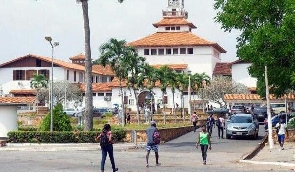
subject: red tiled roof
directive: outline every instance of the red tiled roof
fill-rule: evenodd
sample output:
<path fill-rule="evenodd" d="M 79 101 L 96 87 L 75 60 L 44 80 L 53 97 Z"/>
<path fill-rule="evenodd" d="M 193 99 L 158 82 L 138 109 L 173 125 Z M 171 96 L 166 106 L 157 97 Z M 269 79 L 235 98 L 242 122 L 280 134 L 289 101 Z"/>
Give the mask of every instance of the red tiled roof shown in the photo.
<path fill-rule="evenodd" d="M 188 64 L 164 64 L 166 65 L 163 64 L 155 64 L 150 66 L 153 66 L 151 67 L 157 68 L 157 69 L 162 67 L 165 66 L 165 65 L 172 69 L 187 69 Z"/>
<path fill-rule="evenodd" d="M 187 21 L 185 18 L 181 17 L 175 17 L 171 18 L 164 18 L 160 21 L 156 23 L 153 24 L 154 27 L 158 28 L 160 26 L 174 26 L 187 25 L 191 27 L 191 28 L 195 28 L 197 27 L 193 24 Z"/>
<path fill-rule="evenodd" d="M 104 68 L 102 65 L 93 65 L 92 67 L 93 71 L 102 75 L 114 76 L 115 75 L 113 71 L 114 70 L 112 70 L 110 65 L 106 65 Z"/>
<path fill-rule="evenodd" d="M 230 65 L 235 64 L 247 63 L 251 63 L 252 62 L 248 62 L 244 60 L 239 60 L 241 59 L 234 61 L 230 63 Z"/>
<path fill-rule="evenodd" d="M 137 47 L 161 47 L 182 46 L 211 46 L 215 48 L 221 52 L 222 53 L 226 53 L 226 51 L 220 46 L 216 43 L 213 43 L 206 40 L 197 36 L 190 32 L 157 32 L 153 34 L 145 37 L 141 39 L 131 42 L 127 45 Z"/>
<path fill-rule="evenodd" d="M 111 92 L 111 90 L 110 83 L 92 83 L 92 91 L 95 92 L 109 92 L 107 91 Z M 83 92 L 85 92 L 85 84 L 81 84 L 80 87 Z"/>
<path fill-rule="evenodd" d="M 227 100 L 262 100 L 258 94 L 225 94 L 224 99 Z M 289 94 L 282 96 L 278 98 L 277 99 L 274 95 L 270 95 L 270 100 L 284 100 L 286 96 L 287 101 L 288 100 L 295 100 L 295 95 L 293 94 Z"/>
<path fill-rule="evenodd" d="M 29 104 L 34 103 L 34 102 L 36 98 L 34 97 L 0 97 L 0 104 Z"/>
<path fill-rule="evenodd" d="M 32 89 L 25 89 L 23 90 L 12 90 L 8 93 L 13 94 L 36 94 L 36 90 Z"/>
<path fill-rule="evenodd" d="M 213 75 L 232 75 L 232 73 L 230 63 L 216 63 L 215 67 L 213 71 Z"/>
<path fill-rule="evenodd" d="M 77 55 L 69 58 L 71 60 L 85 60 L 85 55 L 81 53 Z"/>

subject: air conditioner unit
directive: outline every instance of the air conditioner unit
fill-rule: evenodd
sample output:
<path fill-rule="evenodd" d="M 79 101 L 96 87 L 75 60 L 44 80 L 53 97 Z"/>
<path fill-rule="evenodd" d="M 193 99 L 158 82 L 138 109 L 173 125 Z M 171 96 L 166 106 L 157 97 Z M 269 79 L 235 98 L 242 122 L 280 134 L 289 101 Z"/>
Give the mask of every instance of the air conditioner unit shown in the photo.
<path fill-rule="evenodd" d="M 104 99 L 106 101 L 111 101 L 111 96 L 105 96 Z"/>

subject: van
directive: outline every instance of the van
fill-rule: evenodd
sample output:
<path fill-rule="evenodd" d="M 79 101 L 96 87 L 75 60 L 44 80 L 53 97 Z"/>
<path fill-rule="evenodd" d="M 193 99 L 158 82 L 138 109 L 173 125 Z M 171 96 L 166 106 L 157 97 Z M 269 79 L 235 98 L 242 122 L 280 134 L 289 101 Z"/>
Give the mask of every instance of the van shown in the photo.
<path fill-rule="evenodd" d="M 286 112 L 286 104 L 284 103 L 270 103 L 270 106 L 273 110 L 275 114 L 278 114 L 282 112 Z"/>

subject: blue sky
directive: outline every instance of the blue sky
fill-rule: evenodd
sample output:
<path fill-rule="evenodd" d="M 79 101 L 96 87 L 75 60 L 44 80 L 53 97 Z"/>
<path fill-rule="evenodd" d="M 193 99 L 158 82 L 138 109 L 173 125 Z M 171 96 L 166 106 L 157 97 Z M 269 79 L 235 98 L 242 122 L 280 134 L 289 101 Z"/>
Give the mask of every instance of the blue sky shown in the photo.
<path fill-rule="evenodd" d="M 69 57 L 74 56 L 80 53 L 84 53 L 84 35 L 82 10 L 81 5 L 76 3 L 77 0 L 1 0 L 0 11 L 0 44 L 1 48 L 0 55 L 0 64 L 7 61 L 30 53 L 50 57 L 51 55 L 51 49 L 49 43 L 43 38 L 48 35 L 52 37 L 54 41 L 58 41 L 60 45 L 55 48 L 55 58 L 67 61 Z M 148 35 L 157 31 L 151 24 L 162 20 L 162 10 L 165 10 L 167 6 L 167 0 L 126 0 L 120 5 L 117 0 L 89 0 L 89 10 L 91 37 L 92 59 L 97 59 L 99 56 L 99 46 L 113 37 L 119 39 L 124 39 L 128 42 L 136 40 Z M 230 33 L 225 32 L 221 29 L 220 24 L 213 22 L 216 12 L 213 8 L 214 0 L 185 0 L 185 8 L 189 15 L 188 20 L 196 25 L 197 29 L 193 30 L 193 33 L 212 42 L 216 42 L 225 49 L 227 50 L 227 54 L 222 54 L 222 61 L 227 62 L 236 60 L 236 37 L 239 35 L 237 31 Z"/>

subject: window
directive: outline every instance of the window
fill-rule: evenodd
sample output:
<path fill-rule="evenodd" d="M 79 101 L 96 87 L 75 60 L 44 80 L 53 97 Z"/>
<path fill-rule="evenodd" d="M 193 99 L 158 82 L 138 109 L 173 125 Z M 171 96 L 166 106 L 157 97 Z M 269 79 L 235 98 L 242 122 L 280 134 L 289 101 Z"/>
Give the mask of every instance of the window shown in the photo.
<path fill-rule="evenodd" d="M 128 102 L 128 96 L 124 96 L 124 104 L 127 104 Z"/>
<path fill-rule="evenodd" d="M 194 52 L 193 53 L 193 48 L 188 48 L 187 50 L 187 54 L 193 54 Z"/>
<path fill-rule="evenodd" d="M 13 73 L 13 80 L 24 80 L 25 78 L 25 71 L 23 70 L 14 70 Z"/>
<path fill-rule="evenodd" d="M 97 93 L 97 96 L 102 97 L 104 96 L 104 93 Z"/>
<path fill-rule="evenodd" d="M 149 55 L 149 49 L 144 49 L 144 55 Z"/>
<path fill-rule="evenodd" d="M 41 67 L 41 60 L 40 59 L 36 59 L 36 67 Z"/>
<path fill-rule="evenodd" d="M 83 82 L 83 73 L 81 72 L 79 72 L 79 82 Z"/>
<path fill-rule="evenodd" d="M 173 48 L 173 54 L 178 54 L 178 48 Z"/>
<path fill-rule="evenodd" d="M 158 55 L 164 55 L 164 49 L 158 49 Z"/>
<path fill-rule="evenodd" d="M 177 25 L 176 30 L 180 30 L 180 26 L 178 26 Z"/>
<path fill-rule="evenodd" d="M 37 74 L 37 71 L 35 70 L 26 70 L 26 73 L 25 77 L 26 75 L 26 80 L 31 80 L 32 79 L 34 74 Z"/>
<path fill-rule="evenodd" d="M 69 80 L 69 70 L 67 70 L 67 80 Z"/>
<path fill-rule="evenodd" d="M 163 100 L 163 104 L 167 104 L 168 102 L 168 97 L 166 96 L 162 97 L 165 98 Z"/>
<path fill-rule="evenodd" d="M 102 82 L 107 82 L 108 77 L 106 76 L 102 76 Z"/>
<path fill-rule="evenodd" d="M 129 99 L 129 105 L 134 105 L 134 99 Z"/>
<path fill-rule="evenodd" d="M 45 77 L 45 78 L 49 79 L 49 70 L 39 70 L 38 72 L 39 74 L 43 74 Z"/>
<path fill-rule="evenodd" d="M 171 27 L 171 30 L 175 30 L 175 27 Z"/>
<path fill-rule="evenodd" d="M 74 71 L 74 82 L 76 82 L 76 71 Z"/>
<path fill-rule="evenodd" d="M 170 30 L 170 27 L 165 27 L 165 30 Z"/>
<path fill-rule="evenodd" d="M 186 48 L 180 48 L 180 54 L 186 54 Z"/>
<path fill-rule="evenodd" d="M 96 77 L 96 83 L 100 82 L 99 81 L 99 77 L 97 75 Z"/>
<path fill-rule="evenodd" d="M 151 49 L 151 55 L 157 55 L 157 49 Z"/>
<path fill-rule="evenodd" d="M 106 93 L 106 96 L 112 96 L 112 93 Z"/>
<path fill-rule="evenodd" d="M 166 54 L 172 54 L 171 49 L 166 49 Z"/>
<path fill-rule="evenodd" d="M 93 93 L 94 98 L 96 95 L 96 93 Z"/>

